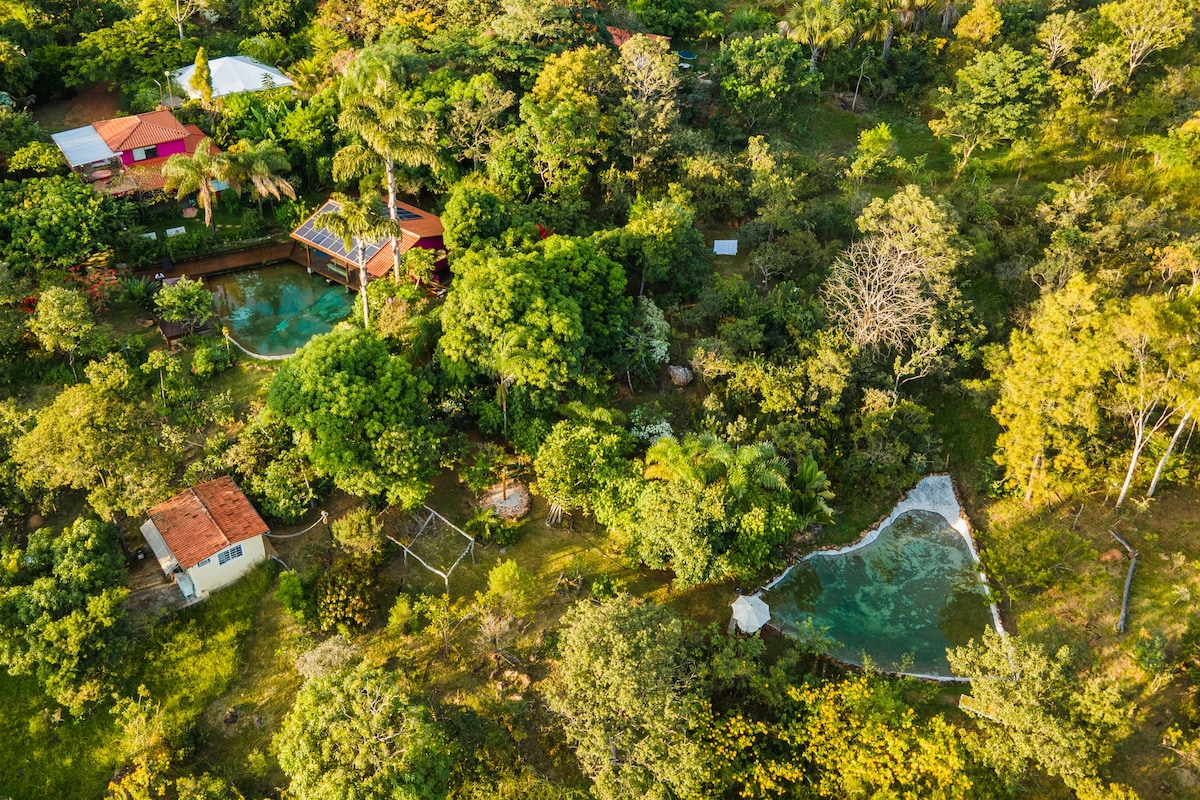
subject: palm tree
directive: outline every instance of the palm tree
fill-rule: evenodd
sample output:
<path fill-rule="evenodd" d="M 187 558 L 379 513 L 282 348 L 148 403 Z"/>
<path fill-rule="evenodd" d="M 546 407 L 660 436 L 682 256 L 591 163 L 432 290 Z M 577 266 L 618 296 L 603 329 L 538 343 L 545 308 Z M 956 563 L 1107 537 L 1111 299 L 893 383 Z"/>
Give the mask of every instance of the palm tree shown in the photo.
<path fill-rule="evenodd" d="M 248 183 L 252 197 L 257 200 L 260 216 L 263 210 L 263 200 L 268 196 L 278 200 L 285 196 L 294 200 L 297 195 L 291 183 L 279 174 L 290 167 L 290 161 L 285 150 L 271 140 L 252 142 L 242 139 L 230 151 L 235 166 L 230 172 L 230 185 L 237 190 Z"/>
<path fill-rule="evenodd" d="M 805 0 L 792 7 L 785 20 L 779 24 L 780 32 L 792 40 L 808 46 L 811 54 L 810 71 L 815 72 L 821 55 L 831 47 L 837 47 L 848 43 L 855 31 L 855 19 L 851 9 L 839 0 Z"/>
<path fill-rule="evenodd" d="M 508 391 L 518 378 L 520 373 L 529 361 L 528 354 L 521 348 L 521 331 L 509 330 L 502 334 L 494 355 L 493 366 L 497 379 L 498 397 L 501 403 L 503 420 L 503 435 L 507 442 L 507 403 Z"/>
<path fill-rule="evenodd" d="M 170 156 L 160 169 L 164 179 L 164 192 L 176 192 L 176 200 L 182 200 L 188 195 L 195 193 L 199 204 L 205 213 L 205 223 L 210 229 L 215 241 L 216 231 L 213 213 L 218 200 L 218 183 L 229 183 L 232 170 L 232 162 L 229 154 L 218 152 L 214 154 L 210 152 L 210 140 L 206 138 L 199 142 L 193 155 L 177 154 Z"/>
<path fill-rule="evenodd" d="M 396 205 L 398 165 L 412 169 L 424 166 L 435 168 L 439 162 L 428 118 L 423 111 L 405 102 L 395 100 L 400 91 L 390 80 L 380 79 L 364 89 L 348 91 L 343 98 L 343 111 L 340 118 L 340 128 L 358 135 L 365 144 L 351 144 L 341 149 L 334 157 L 334 178 L 340 181 L 353 177 L 368 175 L 382 167 L 385 173 L 389 217 L 398 224 Z M 393 258 L 393 277 L 398 283 L 401 275 L 401 261 L 396 235 L 390 241 Z"/>
<path fill-rule="evenodd" d="M 366 243 L 393 234 L 392 222 L 375 214 L 369 202 L 352 199 L 336 193 L 330 199 L 339 209 L 319 214 L 314 221 L 314 225 L 342 238 L 345 248 L 354 248 L 359 271 L 359 289 L 362 301 L 364 328 L 369 329 L 369 311 L 367 293 L 368 276 L 364 250 Z"/>

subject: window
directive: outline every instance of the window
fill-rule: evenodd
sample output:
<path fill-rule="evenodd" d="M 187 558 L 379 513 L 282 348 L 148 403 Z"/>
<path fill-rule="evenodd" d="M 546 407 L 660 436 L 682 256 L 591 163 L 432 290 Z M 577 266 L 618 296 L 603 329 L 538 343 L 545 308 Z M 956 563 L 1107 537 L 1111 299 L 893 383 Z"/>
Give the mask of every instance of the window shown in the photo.
<path fill-rule="evenodd" d="M 135 162 L 158 157 L 157 146 L 153 145 L 145 148 L 135 148 L 133 151 L 133 158 Z"/>
<path fill-rule="evenodd" d="M 217 557 L 219 565 L 223 565 L 233 559 L 241 557 L 243 554 L 243 549 L 241 544 L 237 544 L 219 553 Z"/>
<path fill-rule="evenodd" d="M 208 565 L 211 561 L 211 557 L 203 560 L 197 563 L 195 567 L 202 567 Z"/>

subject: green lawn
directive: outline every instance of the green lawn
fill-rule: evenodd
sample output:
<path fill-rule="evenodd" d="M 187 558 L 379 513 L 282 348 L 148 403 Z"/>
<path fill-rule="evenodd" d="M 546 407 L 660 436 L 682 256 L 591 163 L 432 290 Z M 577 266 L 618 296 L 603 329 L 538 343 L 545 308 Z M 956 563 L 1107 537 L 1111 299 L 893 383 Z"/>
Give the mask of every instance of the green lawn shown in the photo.
<path fill-rule="evenodd" d="M 203 724 L 205 712 L 232 687 L 239 674 L 264 686 L 273 685 L 270 665 L 264 665 L 260 650 L 247 647 L 248 636 L 258 621 L 258 608 L 274 581 L 274 568 L 269 563 L 229 588 L 135 635 L 119 669 L 128 677 L 115 688 L 125 697 L 137 697 L 139 686 L 146 689 L 146 702 L 156 709 L 151 714 L 176 741 L 204 741 Z M 0 759 L 0 785 L 12 800 L 40 798 L 101 798 L 120 760 L 121 749 L 132 747 L 117 720 L 106 711 L 95 711 L 78 720 L 53 716 L 53 704 L 42 695 L 35 681 L 0 673 L 0 741 L 5 741 L 5 758 Z M 258 659 L 257 664 L 245 658 L 247 651 Z"/>

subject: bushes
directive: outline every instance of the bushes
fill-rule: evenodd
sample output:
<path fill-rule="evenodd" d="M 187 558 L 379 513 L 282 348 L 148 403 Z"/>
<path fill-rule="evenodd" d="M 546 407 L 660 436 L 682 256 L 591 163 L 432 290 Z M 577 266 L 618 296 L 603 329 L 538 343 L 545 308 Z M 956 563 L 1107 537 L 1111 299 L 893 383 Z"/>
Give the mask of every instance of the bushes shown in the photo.
<path fill-rule="evenodd" d="M 316 588 L 316 625 L 323 631 L 364 628 L 370 623 L 376 607 L 376 579 L 371 568 L 362 562 L 349 561 L 338 563 L 321 575 Z"/>
<path fill-rule="evenodd" d="M 232 365 L 232 353 L 227 343 L 206 340 L 198 344 L 194 353 L 191 368 L 192 373 L 198 377 L 206 379 L 217 373 L 224 371 Z"/>

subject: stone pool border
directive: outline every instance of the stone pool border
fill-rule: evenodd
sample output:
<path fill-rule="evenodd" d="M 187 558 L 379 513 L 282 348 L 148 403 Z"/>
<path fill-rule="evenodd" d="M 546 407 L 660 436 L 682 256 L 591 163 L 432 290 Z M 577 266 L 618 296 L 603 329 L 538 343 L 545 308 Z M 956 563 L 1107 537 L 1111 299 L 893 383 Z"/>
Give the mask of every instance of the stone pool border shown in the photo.
<path fill-rule="evenodd" d="M 261 354 L 250 350 L 237 341 L 231 334 L 225 333 L 224 337 L 235 346 L 244 353 L 256 359 L 267 361 L 279 361 L 288 359 L 295 355 L 296 350 L 286 354 Z"/>
<path fill-rule="evenodd" d="M 818 556 L 842 555 L 869 545 L 877 539 L 882 529 L 892 524 L 898 516 L 909 511 L 920 510 L 939 514 L 963 538 L 976 565 L 981 565 L 970 524 L 965 514 L 952 476 L 948 473 L 935 473 L 924 477 L 894 506 L 890 513 L 877 522 L 852 544 L 839 548 L 817 550 L 805 555 L 789 566 L 778 576 L 752 594 L 757 598 L 783 580 L 796 565 Z M 990 585 L 981 568 L 978 574 L 985 591 L 995 628 L 1001 635 L 1006 635 Z M 944 682 L 967 682 L 966 678 L 940 676 L 921 673 L 890 672 L 894 674 Z M 925 483 L 928 488 L 923 492 L 918 492 Z M 932 494 L 932 498 L 919 495 Z"/>

